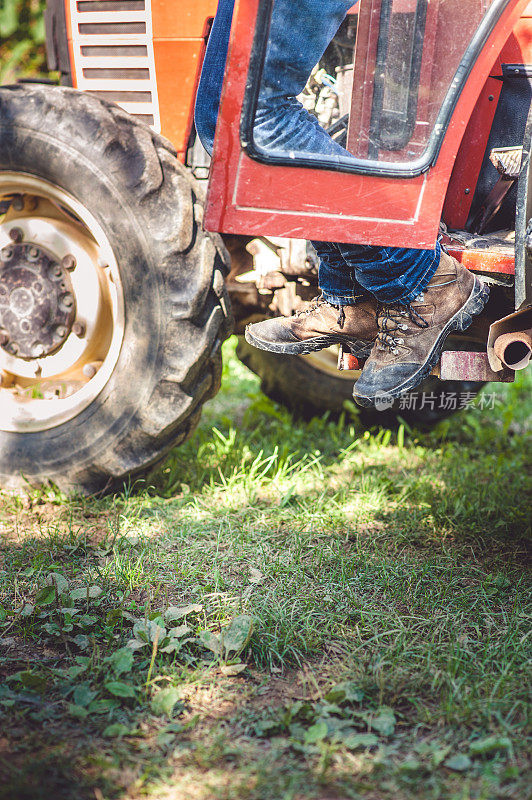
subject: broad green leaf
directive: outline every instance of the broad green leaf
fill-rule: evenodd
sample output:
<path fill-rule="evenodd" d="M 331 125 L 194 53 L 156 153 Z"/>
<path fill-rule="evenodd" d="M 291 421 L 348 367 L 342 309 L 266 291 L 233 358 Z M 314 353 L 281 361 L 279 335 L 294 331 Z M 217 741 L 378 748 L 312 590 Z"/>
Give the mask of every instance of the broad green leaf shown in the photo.
<path fill-rule="evenodd" d="M 44 583 L 45 586 L 55 586 L 59 595 L 66 593 L 69 585 L 68 581 L 64 576 L 59 573 L 55 572 L 50 572 L 47 576 Z"/>
<path fill-rule="evenodd" d="M 32 672 L 30 669 L 26 671 L 22 671 L 18 673 L 18 679 L 26 689 L 38 692 L 43 692 L 46 690 L 48 683 L 47 679 L 41 674 Z"/>
<path fill-rule="evenodd" d="M 247 664 L 243 663 L 236 664 L 230 664 L 232 665 L 222 664 L 220 667 L 222 674 L 226 676 L 235 676 L 241 673 L 247 668 Z"/>
<path fill-rule="evenodd" d="M 378 738 L 375 734 L 369 733 L 362 733 L 358 734 L 349 734 L 343 741 L 344 746 L 350 750 L 354 750 L 360 747 L 372 747 L 378 745 Z"/>
<path fill-rule="evenodd" d="M 156 638 L 160 643 L 166 637 L 166 629 L 160 626 L 154 621 L 147 620 L 135 623 L 133 627 L 133 634 L 135 638 L 143 642 L 154 642 Z"/>
<path fill-rule="evenodd" d="M 422 763 L 418 760 L 414 758 L 411 758 L 406 760 L 399 765 L 399 770 L 404 773 L 410 774 L 414 774 L 421 771 L 425 769 Z"/>
<path fill-rule="evenodd" d="M 305 731 L 304 740 L 306 744 L 313 744 L 323 740 L 327 735 L 327 730 L 328 732 L 326 721 L 320 720 Z"/>
<path fill-rule="evenodd" d="M 85 627 L 91 627 L 98 621 L 96 617 L 88 614 L 85 614 L 78 617 L 78 622 Z"/>
<path fill-rule="evenodd" d="M 167 747 L 175 741 L 175 736 L 172 732 L 168 732 L 164 731 L 159 732 L 157 736 L 157 745 L 164 748 Z"/>
<path fill-rule="evenodd" d="M 34 605 L 29 603 L 25 603 L 20 613 L 22 617 L 26 617 L 30 616 L 34 613 L 35 607 Z"/>
<path fill-rule="evenodd" d="M 169 718 L 171 718 L 176 705 L 180 700 L 180 690 L 176 687 L 169 687 L 159 691 L 153 698 L 151 702 L 151 708 L 154 714 L 158 716 L 165 715 Z"/>
<path fill-rule="evenodd" d="M 164 640 L 164 646 L 160 648 L 161 652 L 172 653 L 178 652 L 189 642 L 196 641 L 193 637 L 184 638 L 172 637 Z"/>
<path fill-rule="evenodd" d="M 6 618 L 7 614 L 6 609 L 2 606 L 0 606 L 0 623 L 4 621 Z"/>
<path fill-rule="evenodd" d="M 42 630 L 43 630 L 50 635 L 60 636 L 61 632 L 61 628 L 58 624 L 54 622 L 55 623 L 46 623 L 42 625 Z"/>
<path fill-rule="evenodd" d="M 201 631 L 199 634 L 199 639 L 203 645 L 217 655 L 222 655 L 222 645 L 219 637 L 209 631 Z"/>
<path fill-rule="evenodd" d="M 81 684 L 74 689 L 73 696 L 74 703 L 78 706 L 86 707 L 93 701 L 97 694 L 97 691 L 91 690 L 88 684 Z"/>
<path fill-rule="evenodd" d="M 106 689 L 115 696 L 125 698 L 130 698 L 136 696 L 135 688 L 131 685 L 121 681 L 109 681 L 104 684 Z"/>
<path fill-rule="evenodd" d="M 138 639 L 134 638 L 127 641 L 126 647 L 133 652 L 148 646 L 148 642 L 144 642 Z"/>
<path fill-rule="evenodd" d="M 390 708 L 384 706 L 376 710 L 374 715 L 370 716 L 368 719 L 371 728 L 377 731 L 380 735 L 388 737 L 394 733 L 396 721 L 395 715 Z"/>
<path fill-rule="evenodd" d="M 106 661 L 111 667 L 114 673 L 118 676 L 131 670 L 134 658 L 132 650 L 126 646 L 118 650 L 106 659 Z"/>
<path fill-rule="evenodd" d="M 49 605 L 53 603 L 55 598 L 55 590 L 53 586 L 45 586 L 37 592 L 35 599 L 35 605 L 40 606 Z"/>
<path fill-rule="evenodd" d="M 94 585 L 89 587 L 82 587 L 75 589 L 70 592 L 70 597 L 74 600 L 83 600 L 96 598 L 101 595 L 103 590 L 98 586 Z"/>
<path fill-rule="evenodd" d="M 72 665 L 64 670 L 64 676 L 69 679 L 73 680 L 86 670 L 86 666 L 82 665 Z"/>
<path fill-rule="evenodd" d="M 155 622 L 158 626 L 164 628 L 165 624 L 165 621 L 160 611 L 149 612 L 148 617 L 147 617 L 149 621 Z"/>
<path fill-rule="evenodd" d="M 472 763 L 469 757 L 463 754 L 458 754 L 447 759 L 444 763 L 446 767 L 454 771 L 461 772 L 466 771 L 470 767 Z"/>
<path fill-rule="evenodd" d="M 190 633 L 191 629 L 188 625 L 182 625 L 168 629 L 168 636 L 174 638 L 179 638 L 189 633 Z"/>
<path fill-rule="evenodd" d="M 88 713 L 103 714 L 107 713 L 111 710 L 117 708 L 119 704 L 117 701 L 110 698 L 108 699 L 95 700 L 91 702 L 88 708 Z"/>
<path fill-rule="evenodd" d="M 103 736 L 109 738 L 120 738 L 129 733 L 129 730 L 127 726 L 121 723 L 114 723 L 109 725 L 105 728 L 103 732 Z"/>
<path fill-rule="evenodd" d="M 87 635 L 82 634 L 78 634 L 71 639 L 81 650 L 86 650 L 89 645 L 90 641 Z"/>
<path fill-rule="evenodd" d="M 88 715 L 87 709 L 79 705 L 69 703 L 67 707 L 68 713 L 72 716 L 78 719 L 85 719 Z"/>
<path fill-rule="evenodd" d="M 121 620 L 123 616 L 122 610 L 118 607 L 107 612 L 105 620 L 106 621 L 106 625 L 113 626 Z"/>
<path fill-rule="evenodd" d="M 16 32 L 20 24 L 19 13 L 19 8 L 15 2 L 7 2 L 4 6 L 3 2 L 0 8 L 0 29 L 2 34 L 2 38 L 6 39 Z"/>
<path fill-rule="evenodd" d="M 450 750 L 450 745 L 445 747 L 440 747 L 433 751 L 431 762 L 433 766 L 437 767 L 442 763 L 447 756 Z"/>
<path fill-rule="evenodd" d="M 248 615 L 239 615 L 232 620 L 228 627 L 223 630 L 221 636 L 223 643 L 223 649 L 225 654 L 233 653 L 237 655 L 246 647 L 252 635 L 253 629 L 253 619 Z"/>
<path fill-rule="evenodd" d="M 364 696 L 364 693 L 356 683 L 351 681 L 347 681 L 334 686 L 325 696 L 326 700 L 333 703 L 340 703 L 345 701 L 350 702 L 361 702 Z"/>
<path fill-rule="evenodd" d="M 492 736 L 478 740 L 471 743 L 469 748 L 471 755 L 482 755 L 500 750 L 506 750 L 511 749 L 512 744 L 509 738 L 501 736 Z"/>
<path fill-rule="evenodd" d="M 203 605 L 199 604 L 190 604 L 185 606 L 170 606 L 164 614 L 165 621 L 170 622 L 182 618 L 192 613 L 200 613 L 203 609 Z"/>

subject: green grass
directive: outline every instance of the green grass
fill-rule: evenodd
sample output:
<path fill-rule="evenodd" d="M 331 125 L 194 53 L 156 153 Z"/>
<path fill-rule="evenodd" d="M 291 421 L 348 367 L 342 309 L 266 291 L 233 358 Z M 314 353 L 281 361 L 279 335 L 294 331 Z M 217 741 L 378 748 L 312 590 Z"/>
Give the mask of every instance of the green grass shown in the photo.
<path fill-rule="evenodd" d="M 233 340 L 226 344 L 223 391 L 206 407 L 199 431 L 146 481 L 108 499 L 65 499 L 52 489 L 1 499 L 0 526 L 3 541 L 0 580 L 2 676 L 0 691 L 0 798 L 147 798 L 254 800 L 453 798 L 529 798 L 528 758 L 530 581 L 525 570 L 530 518 L 530 378 L 522 374 L 517 384 L 484 389 L 497 395 L 496 407 L 463 411 L 427 434 L 408 429 L 363 431 L 351 406 L 341 420 L 297 421 L 258 392 L 258 380 L 236 360 Z"/>

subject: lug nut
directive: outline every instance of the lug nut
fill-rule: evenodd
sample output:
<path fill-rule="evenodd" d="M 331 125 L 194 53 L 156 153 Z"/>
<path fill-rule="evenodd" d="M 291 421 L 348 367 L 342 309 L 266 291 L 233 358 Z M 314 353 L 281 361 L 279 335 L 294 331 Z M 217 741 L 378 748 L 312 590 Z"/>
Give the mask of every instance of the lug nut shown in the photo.
<path fill-rule="evenodd" d="M 10 247 L 4 247 L 0 252 L 0 260 L 6 262 L 10 260 L 12 258 L 13 254 L 13 249 Z"/>
<path fill-rule="evenodd" d="M 45 352 L 45 348 L 44 348 L 43 344 L 38 342 L 33 345 L 31 350 L 33 358 L 34 357 L 39 357 L 43 356 Z"/>
<path fill-rule="evenodd" d="M 63 273 L 60 265 L 56 263 L 52 264 L 48 271 L 48 277 L 52 280 L 56 279 L 61 277 Z"/>
<path fill-rule="evenodd" d="M 9 236 L 13 242 L 17 243 L 22 241 L 23 235 L 23 233 L 21 229 L 17 227 L 15 227 L 9 230 Z"/>
<path fill-rule="evenodd" d="M 39 257 L 40 253 L 39 249 L 37 247 L 33 246 L 29 248 L 28 253 L 28 257 L 34 260 L 35 260 Z"/>
<path fill-rule="evenodd" d="M 90 379 L 94 377 L 97 371 L 96 367 L 94 365 L 90 364 L 85 364 L 83 367 L 82 371 L 84 376 Z"/>
<path fill-rule="evenodd" d="M 12 205 L 13 209 L 19 211 L 23 210 L 24 206 L 24 200 L 22 196 L 21 195 L 16 195 L 13 199 L 12 201 Z"/>
<path fill-rule="evenodd" d="M 74 270 L 77 264 L 76 258 L 71 254 L 67 254 L 62 260 L 62 264 L 65 269 L 70 271 Z"/>
<path fill-rule="evenodd" d="M 62 298 L 63 305 L 67 308 L 71 308 L 73 305 L 74 299 L 71 293 L 66 293 Z"/>
<path fill-rule="evenodd" d="M 86 331 L 86 327 L 84 323 L 77 321 L 72 325 L 72 333 L 80 338 L 84 336 Z"/>
<path fill-rule="evenodd" d="M 66 327 L 61 324 L 56 327 L 56 332 L 59 337 L 62 338 L 64 337 L 67 331 Z"/>

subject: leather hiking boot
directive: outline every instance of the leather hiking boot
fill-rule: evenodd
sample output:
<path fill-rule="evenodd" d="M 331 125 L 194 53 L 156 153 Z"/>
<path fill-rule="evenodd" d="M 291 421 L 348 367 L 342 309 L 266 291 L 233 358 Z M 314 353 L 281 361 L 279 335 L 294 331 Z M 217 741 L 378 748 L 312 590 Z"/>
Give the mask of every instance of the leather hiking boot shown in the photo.
<path fill-rule="evenodd" d="M 378 312 L 379 335 L 353 391 L 354 400 L 361 406 L 380 406 L 384 400 L 389 401 L 421 383 L 438 361 L 446 338 L 453 331 L 465 331 L 472 322 L 472 317 L 481 312 L 489 296 L 489 289 L 478 277 L 471 273 L 452 257 L 442 251 L 440 263 L 434 275 L 424 291 L 407 306 L 397 304 L 383 305 Z"/>
<path fill-rule="evenodd" d="M 290 317 L 277 317 L 246 326 L 245 337 L 248 343 L 260 349 L 282 354 L 305 354 L 322 349 L 334 344 L 342 344 L 357 357 L 368 357 L 378 332 L 376 319 L 377 309 L 377 301 L 372 298 L 363 298 L 355 305 L 344 306 L 340 308 L 332 305 L 320 296 L 309 303 L 307 308 Z"/>

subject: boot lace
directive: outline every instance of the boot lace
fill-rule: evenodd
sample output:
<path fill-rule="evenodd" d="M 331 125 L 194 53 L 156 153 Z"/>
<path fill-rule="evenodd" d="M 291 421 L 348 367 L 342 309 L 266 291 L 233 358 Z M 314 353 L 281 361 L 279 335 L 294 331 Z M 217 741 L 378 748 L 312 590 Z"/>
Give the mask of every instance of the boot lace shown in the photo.
<path fill-rule="evenodd" d="M 306 308 L 300 310 L 295 312 L 295 316 L 299 317 L 308 315 L 314 312 L 324 305 L 329 306 L 339 312 L 337 323 L 341 329 L 344 326 L 346 317 L 343 306 L 336 306 L 329 302 L 321 295 L 313 299 Z"/>
<path fill-rule="evenodd" d="M 399 332 L 408 330 L 408 326 L 404 319 L 408 319 L 420 328 L 427 328 L 430 324 L 410 305 L 404 306 L 397 304 L 391 304 L 389 305 L 383 305 L 377 315 L 377 321 L 379 328 L 379 333 L 376 340 L 380 350 L 388 350 L 397 356 L 398 352 L 398 345 L 404 344 L 404 339 L 399 336 Z M 421 297 L 416 299 L 424 299 Z"/>

